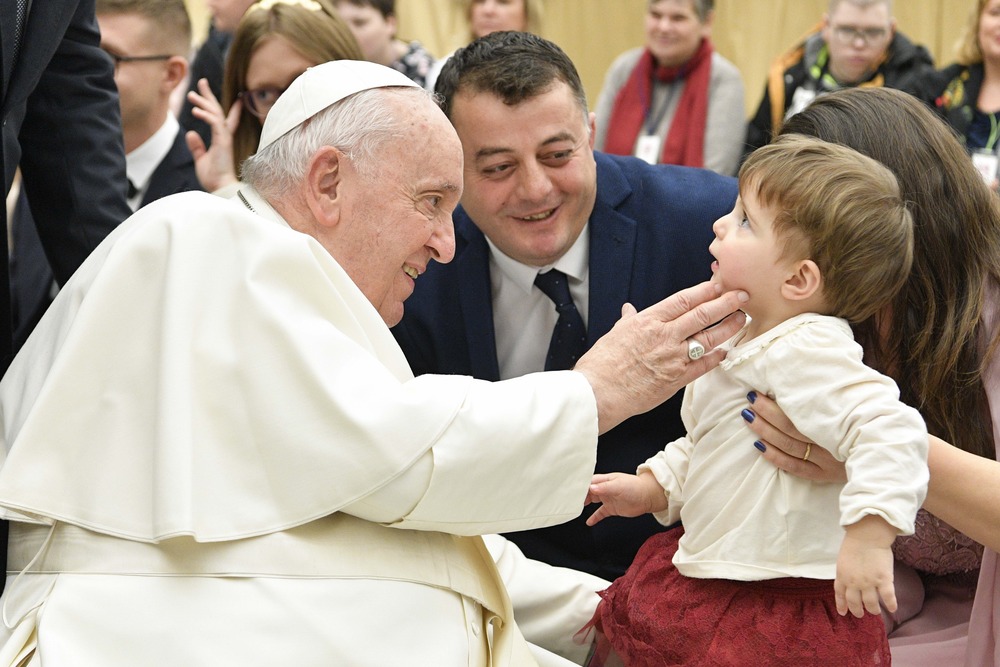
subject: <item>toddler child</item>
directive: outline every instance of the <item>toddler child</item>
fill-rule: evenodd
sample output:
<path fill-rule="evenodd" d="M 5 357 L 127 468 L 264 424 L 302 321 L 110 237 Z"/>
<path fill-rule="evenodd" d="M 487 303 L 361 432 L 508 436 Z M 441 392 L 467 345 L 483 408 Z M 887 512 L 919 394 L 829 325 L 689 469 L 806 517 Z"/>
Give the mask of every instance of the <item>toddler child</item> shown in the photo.
<path fill-rule="evenodd" d="M 910 534 L 926 491 L 928 435 L 919 413 L 902 403 L 894 381 L 865 366 L 849 325 L 884 309 L 906 279 L 912 261 L 913 223 L 891 171 L 849 148 L 797 135 L 786 135 L 752 154 L 739 172 L 739 197 L 733 211 L 714 223 L 713 278 L 726 290 L 746 290 L 748 325 L 730 341 L 723 364 L 686 387 L 681 411 L 688 433 L 640 466 L 637 474 L 596 474 L 586 501 L 603 503 L 588 520 L 590 526 L 610 516 L 636 516 L 650 512 L 665 526 L 680 520 L 684 526 L 649 538 L 627 572 L 604 591 L 593 621 L 599 636 L 590 665 L 889 665 L 890 657 L 878 601 L 895 610 L 891 545 L 897 534 Z M 740 414 L 749 392 L 756 389 L 771 395 L 803 434 L 846 462 L 847 484 L 812 483 L 774 468 L 748 446 L 753 437 Z"/>

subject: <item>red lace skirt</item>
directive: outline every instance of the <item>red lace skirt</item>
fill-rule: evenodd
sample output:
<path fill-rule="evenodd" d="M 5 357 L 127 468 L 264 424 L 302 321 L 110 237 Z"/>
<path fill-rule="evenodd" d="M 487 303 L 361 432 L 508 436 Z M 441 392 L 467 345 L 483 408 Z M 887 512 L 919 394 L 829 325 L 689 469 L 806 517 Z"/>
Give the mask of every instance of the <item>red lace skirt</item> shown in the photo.
<path fill-rule="evenodd" d="M 671 563 L 683 530 L 679 528 L 650 537 L 640 550 L 630 568 L 605 591 L 591 623 L 597 630 L 596 649 L 587 667 L 734 666 L 739 665 L 869 667 L 890 665 L 890 654 L 881 615 L 866 614 L 862 619 L 837 614 L 832 580 L 790 578 L 752 582 L 684 577 Z"/>

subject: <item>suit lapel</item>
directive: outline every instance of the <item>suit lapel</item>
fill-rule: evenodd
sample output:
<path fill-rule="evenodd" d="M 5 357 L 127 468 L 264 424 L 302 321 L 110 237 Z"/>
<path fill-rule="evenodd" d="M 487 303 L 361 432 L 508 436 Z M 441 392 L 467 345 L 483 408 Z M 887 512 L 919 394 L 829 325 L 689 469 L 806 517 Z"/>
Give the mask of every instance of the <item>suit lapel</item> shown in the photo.
<path fill-rule="evenodd" d="M 588 323 L 588 349 L 599 338 L 610 330 L 621 315 L 621 306 L 628 300 L 633 271 L 637 231 L 637 223 L 598 201 L 590 221 L 590 251 Z"/>
<path fill-rule="evenodd" d="M 492 306 L 490 275 L 489 248 L 484 236 L 460 209 L 455 215 L 456 231 L 460 231 L 465 243 L 460 255 L 454 261 L 456 274 L 462 278 L 458 281 L 460 315 L 463 321 L 469 355 L 470 371 L 474 377 L 489 380 L 500 380 L 496 350 L 496 345 Z"/>
<path fill-rule="evenodd" d="M 9 83 L 5 80 L 4 105 L 10 100 L 26 98 L 37 83 L 39 75 L 48 65 L 65 34 L 68 26 L 78 9 L 77 2 L 58 2 L 54 0 L 34 0 L 31 4 L 24 29 L 18 61 L 12 65 Z M 8 64 L 13 43 L 14 21 L 13 11 L 7 11 L 2 29 L 4 66 Z M 2 0 L 4 4 L 13 7 L 13 0 Z M 10 33 L 10 42 L 8 42 L 8 29 Z"/>
<path fill-rule="evenodd" d="M 193 160 L 184 138 L 184 130 L 180 129 L 175 137 L 171 148 L 158 165 L 151 176 L 149 184 L 140 206 L 141 207 L 166 196 L 180 192 L 199 188 L 194 176 Z M 183 169 L 190 164 L 191 180 L 184 178 Z"/>
<path fill-rule="evenodd" d="M 609 331 L 621 316 L 621 305 L 628 301 L 633 275 L 638 228 L 636 221 L 618 212 L 617 207 L 631 195 L 633 189 L 617 165 L 602 154 L 595 153 L 597 168 L 597 198 L 589 222 L 590 246 L 589 255 L 588 348 L 599 338 Z"/>
<path fill-rule="evenodd" d="M 15 36 L 16 11 L 13 0 L 4 3 L 4 8 L 0 13 L 0 46 L 2 51 L 3 99 L 6 100 L 13 68 L 13 47 Z"/>

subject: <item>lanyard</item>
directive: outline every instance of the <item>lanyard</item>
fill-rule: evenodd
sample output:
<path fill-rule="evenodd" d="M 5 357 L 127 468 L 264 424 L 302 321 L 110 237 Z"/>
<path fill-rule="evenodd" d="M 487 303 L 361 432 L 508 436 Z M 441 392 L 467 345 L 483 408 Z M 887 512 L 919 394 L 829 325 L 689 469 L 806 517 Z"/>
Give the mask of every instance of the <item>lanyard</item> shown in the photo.
<path fill-rule="evenodd" d="M 993 151 L 998 139 L 1000 136 L 1000 127 L 998 127 L 997 113 L 989 113 L 988 115 L 990 119 L 991 127 L 990 133 L 985 146 L 985 151 Z"/>
<path fill-rule="evenodd" d="M 683 78 L 679 78 L 671 82 L 664 100 L 657 111 L 651 117 L 652 105 L 652 89 L 651 94 L 650 108 L 647 110 L 645 128 L 645 135 L 655 135 L 656 131 L 666 114 L 678 89 L 677 83 L 685 81 Z"/>

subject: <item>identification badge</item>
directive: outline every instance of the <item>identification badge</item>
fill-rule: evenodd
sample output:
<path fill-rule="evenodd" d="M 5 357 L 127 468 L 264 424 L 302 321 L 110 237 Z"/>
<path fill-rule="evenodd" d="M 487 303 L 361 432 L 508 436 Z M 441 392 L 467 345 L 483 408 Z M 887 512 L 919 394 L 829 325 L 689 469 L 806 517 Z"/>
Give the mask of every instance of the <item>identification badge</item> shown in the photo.
<path fill-rule="evenodd" d="M 661 139 L 659 136 L 651 135 L 641 135 L 636 145 L 635 157 L 641 159 L 650 164 L 654 165 L 658 163 L 660 155 Z"/>
<path fill-rule="evenodd" d="M 1000 159 L 993 151 L 978 150 L 972 153 L 972 163 L 988 185 L 992 187 L 998 176 L 998 167 L 1000 167 Z"/>

